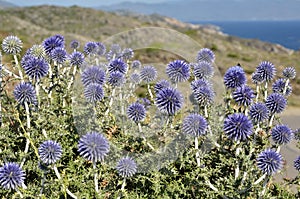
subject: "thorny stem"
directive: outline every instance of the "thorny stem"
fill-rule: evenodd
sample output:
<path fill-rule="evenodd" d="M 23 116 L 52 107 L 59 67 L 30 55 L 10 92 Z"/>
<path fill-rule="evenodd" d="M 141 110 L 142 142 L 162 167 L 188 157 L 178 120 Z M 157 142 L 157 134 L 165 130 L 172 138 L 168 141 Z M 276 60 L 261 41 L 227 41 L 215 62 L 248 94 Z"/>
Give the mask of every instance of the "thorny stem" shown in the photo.
<path fill-rule="evenodd" d="M 286 94 L 287 89 L 289 84 L 289 79 L 286 79 L 285 86 L 283 92 L 284 97 Z"/>
<path fill-rule="evenodd" d="M 260 92 L 260 85 L 258 84 L 256 84 L 256 95 L 255 102 L 258 102 L 258 100 Z"/>
<path fill-rule="evenodd" d="M 270 120 L 269 121 L 269 125 L 267 126 L 272 127 L 273 121 L 275 116 L 275 112 L 273 115 L 272 113 Z"/>
<path fill-rule="evenodd" d="M 198 141 L 198 137 L 195 137 L 195 144 L 196 156 L 197 166 L 200 167 L 201 165 L 200 161 L 199 146 Z"/>
<path fill-rule="evenodd" d="M 264 99 L 266 100 L 267 99 L 268 89 L 268 83 L 266 80 L 264 90 Z"/>
<path fill-rule="evenodd" d="M 99 193 L 98 180 L 98 174 L 96 170 L 96 163 L 94 160 L 93 164 L 94 174 L 94 181 L 95 189 L 96 193 Z"/>
<path fill-rule="evenodd" d="M 65 186 L 62 181 L 62 186 L 65 191 L 66 189 L 67 194 L 71 197 L 75 199 L 77 199 L 77 196 L 76 196 L 67 188 Z M 53 166 L 53 169 L 59 181 L 60 180 L 61 182 L 62 179 L 58 170 L 56 166 Z"/>
<path fill-rule="evenodd" d="M 31 126 L 30 122 L 31 124 L 30 118 L 29 107 L 27 102 L 24 103 L 25 107 L 27 122 L 27 131 L 28 137 L 31 137 L 30 136 L 30 130 Z M 26 143 L 24 151 L 25 154 L 27 154 L 29 150 L 30 140 L 28 139 L 30 138 L 26 138 Z M 20 167 L 24 167 L 23 166 L 26 160 L 26 158 L 24 157 L 20 165 Z"/>

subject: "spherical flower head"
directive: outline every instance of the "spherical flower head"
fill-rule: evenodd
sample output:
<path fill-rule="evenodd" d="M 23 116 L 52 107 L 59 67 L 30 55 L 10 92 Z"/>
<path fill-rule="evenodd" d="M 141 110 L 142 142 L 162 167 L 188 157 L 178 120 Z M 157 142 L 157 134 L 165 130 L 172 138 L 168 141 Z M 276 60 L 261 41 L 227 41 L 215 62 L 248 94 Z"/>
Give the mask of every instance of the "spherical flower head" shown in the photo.
<path fill-rule="evenodd" d="M 166 69 L 166 72 L 171 81 L 175 83 L 187 81 L 189 79 L 190 75 L 190 69 L 189 64 L 182 60 L 176 60 L 169 63 Z"/>
<path fill-rule="evenodd" d="M 230 67 L 226 72 L 224 76 L 224 83 L 227 89 L 233 89 L 241 86 L 245 84 L 246 84 L 247 79 L 244 71 L 242 67 L 238 66 L 232 66 L 234 67 Z"/>
<path fill-rule="evenodd" d="M 12 36 L 7 36 L 7 37 L 3 39 L 2 43 L 2 47 L 3 51 L 4 52 L 8 54 L 16 55 L 20 53 L 22 51 L 22 47 L 23 43 L 18 37 L 11 35 Z"/>
<path fill-rule="evenodd" d="M 121 57 L 121 49 L 120 45 L 116 44 L 112 44 L 110 49 L 108 53 L 106 54 L 106 58 L 109 62 L 110 61 L 117 58 Z"/>
<path fill-rule="evenodd" d="M 300 171 L 300 156 L 298 156 L 294 161 L 294 166 L 296 170 Z"/>
<path fill-rule="evenodd" d="M 272 93 L 267 97 L 266 102 L 265 102 L 268 109 L 271 114 L 280 113 L 284 110 L 287 104 L 287 100 L 284 97 L 284 96 L 278 93 Z"/>
<path fill-rule="evenodd" d="M 84 47 L 84 50 L 83 50 L 86 55 L 95 55 L 97 52 L 97 48 L 98 46 L 96 42 L 87 42 Z"/>
<path fill-rule="evenodd" d="M 24 60 L 22 60 L 22 67 L 24 68 L 25 72 L 29 77 L 33 79 L 38 80 L 47 75 L 49 69 L 49 65 L 47 61 L 45 59 L 41 58 L 34 57 L 29 55 L 30 56 L 26 55 L 28 56 L 25 56 Z"/>
<path fill-rule="evenodd" d="M 155 103 L 158 108 L 162 113 L 170 115 L 175 115 L 175 113 L 181 109 L 183 105 L 183 97 L 181 93 L 177 90 L 173 88 L 163 88 L 161 91 L 156 94 Z"/>
<path fill-rule="evenodd" d="M 183 121 L 182 132 L 193 136 L 196 137 L 198 137 L 202 135 L 205 135 L 208 125 L 208 124 L 205 118 L 202 116 L 198 114 L 191 114 L 186 117 L 185 117 Z"/>
<path fill-rule="evenodd" d="M 255 97 L 254 92 L 250 87 L 243 85 L 244 86 L 237 87 L 235 91 L 232 94 L 234 101 L 240 106 L 248 106 L 252 103 L 252 99 Z"/>
<path fill-rule="evenodd" d="M 197 62 L 198 62 L 207 61 L 205 62 L 213 63 L 215 60 L 215 55 L 212 50 L 211 50 L 207 48 L 204 48 L 200 50 L 197 55 Z"/>
<path fill-rule="evenodd" d="M 146 110 L 144 106 L 144 105 L 141 104 L 136 102 L 136 103 L 131 104 L 128 108 L 127 110 L 127 114 L 128 118 L 132 120 L 137 123 L 138 122 L 143 121 L 145 119 L 146 115 Z"/>
<path fill-rule="evenodd" d="M 106 51 L 106 47 L 103 43 L 99 42 L 96 42 L 97 46 L 97 53 L 100 57 L 101 56 L 105 55 Z"/>
<path fill-rule="evenodd" d="M 263 82 L 264 81 L 262 76 L 260 76 L 262 75 L 256 72 L 252 73 L 252 74 L 251 78 L 253 83 L 255 84 L 259 84 Z"/>
<path fill-rule="evenodd" d="M 105 72 L 100 68 L 96 66 L 90 66 L 85 69 L 82 74 L 81 77 L 82 82 L 85 87 L 92 83 L 96 83 L 102 85 L 104 84 L 105 78 Z"/>
<path fill-rule="evenodd" d="M 27 82 L 23 82 L 15 86 L 13 93 L 16 100 L 19 104 L 24 105 L 25 103 L 30 104 L 37 104 L 37 101 L 36 92 L 34 88 L 31 83 Z"/>
<path fill-rule="evenodd" d="M 251 121 L 247 116 L 242 113 L 235 113 L 230 115 L 225 118 L 224 123 L 223 129 L 228 138 L 232 139 L 235 141 L 244 141 L 249 138 L 249 137 L 253 132 L 253 125 Z"/>
<path fill-rule="evenodd" d="M 207 87 L 212 88 L 212 84 L 208 81 L 205 79 L 198 79 L 200 80 L 195 80 L 191 82 L 191 88 L 194 93 L 197 89 L 198 89 L 202 87 Z"/>
<path fill-rule="evenodd" d="M 46 57 L 46 52 L 44 46 L 40 45 L 34 45 L 28 50 L 28 54 L 41 59 L 45 59 Z"/>
<path fill-rule="evenodd" d="M 261 77 L 262 77 L 263 81 L 267 81 L 268 82 L 272 80 L 274 78 L 276 71 L 274 64 L 272 64 L 272 63 L 268 61 L 264 61 L 262 62 L 257 66 L 256 71 Z"/>
<path fill-rule="evenodd" d="M 279 93 L 285 96 L 289 96 L 292 92 L 292 88 L 289 82 L 286 89 L 286 91 L 285 88 L 286 82 L 286 80 L 282 78 L 281 78 L 277 80 L 272 84 L 272 89 L 274 93 Z M 285 91 L 284 93 L 284 89 Z"/>
<path fill-rule="evenodd" d="M 282 74 L 283 74 L 284 77 L 288 79 L 294 79 L 296 76 L 296 71 L 294 67 L 288 67 L 284 69 Z"/>
<path fill-rule="evenodd" d="M 140 75 L 137 73 L 133 73 L 130 77 L 131 82 L 135 84 L 139 84 L 141 81 Z"/>
<path fill-rule="evenodd" d="M 110 74 L 108 78 L 108 82 L 111 86 L 115 87 L 119 87 L 123 85 L 125 82 L 124 74 L 117 71 L 115 72 L 110 73 Z"/>
<path fill-rule="evenodd" d="M 98 102 L 96 101 L 101 101 L 104 97 L 104 92 L 101 84 L 95 83 L 90 83 L 92 84 L 88 84 L 84 89 L 84 95 L 87 101 L 93 103 Z"/>
<path fill-rule="evenodd" d="M 43 45 L 47 54 L 47 55 L 51 56 L 51 53 L 53 49 L 57 48 L 61 47 L 59 48 L 64 48 L 65 46 L 65 41 L 63 36 L 61 35 L 56 35 L 52 36 L 48 38 L 43 41 Z"/>
<path fill-rule="evenodd" d="M 78 150 L 81 156 L 82 156 L 89 161 L 91 161 L 94 163 L 95 163 L 99 161 L 103 161 L 105 156 L 107 156 L 107 155 L 109 151 L 109 143 L 107 139 L 101 134 L 97 132 L 89 132 L 81 137 L 79 141 L 78 148 Z"/>
<path fill-rule="evenodd" d="M 108 67 L 108 70 L 111 74 L 113 72 L 117 72 L 117 71 L 123 74 L 125 74 L 126 73 L 128 68 L 126 63 L 121 59 L 116 59 L 112 61 L 111 61 Z"/>
<path fill-rule="evenodd" d="M 0 169 L 0 182 L 1 186 L 5 189 L 16 189 L 21 186 L 24 182 L 25 178 L 25 173 L 20 166 L 16 163 L 8 162 L 9 163 L 5 163 Z"/>
<path fill-rule="evenodd" d="M 142 81 L 147 82 L 145 83 L 149 83 L 153 81 L 157 78 L 157 70 L 152 66 L 147 66 L 143 67 L 140 73 L 140 74 Z"/>
<path fill-rule="evenodd" d="M 157 93 L 164 88 L 166 88 L 171 87 L 170 83 L 166 80 L 161 80 L 155 84 L 154 89 L 155 93 Z"/>
<path fill-rule="evenodd" d="M 117 164 L 116 169 L 119 175 L 123 177 L 124 178 L 128 178 L 133 176 L 137 171 L 137 165 L 135 161 L 130 157 L 124 157 L 120 159 Z"/>
<path fill-rule="evenodd" d="M 67 53 L 65 49 L 63 48 L 58 47 L 54 49 L 51 52 L 51 58 L 59 64 L 62 64 L 64 61 L 65 63 L 65 61 L 67 57 Z"/>
<path fill-rule="evenodd" d="M 80 52 L 76 51 L 74 52 L 69 56 L 70 64 L 70 65 L 75 67 L 79 67 L 83 64 L 84 60 L 84 54 Z"/>
<path fill-rule="evenodd" d="M 258 155 L 257 160 L 256 158 L 258 168 L 264 173 L 268 175 L 271 175 L 275 173 L 281 169 L 283 165 L 282 166 L 283 160 L 281 154 L 280 154 L 275 151 L 271 149 L 266 149 Z"/>
<path fill-rule="evenodd" d="M 194 66 L 194 72 L 193 70 L 194 76 L 198 79 L 207 79 L 212 78 L 214 74 L 214 70 L 212 64 L 210 62 L 202 61 L 203 62 L 196 63 Z"/>
<path fill-rule="evenodd" d="M 133 60 L 131 64 L 131 66 L 133 69 L 137 69 L 141 68 L 142 65 L 140 61 L 138 60 Z"/>
<path fill-rule="evenodd" d="M 77 40 L 72 40 L 70 43 L 71 50 L 72 49 L 78 49 L 80 46 L 80 42 Z"/>
<path fill-rule="evenodd" d="M 197 103 L 201 106 L 206 106 L 212 104 L 214 99 L 215 94 L 214 93 L 212 89 L 213 88 L 207 87 L 200 87 L 198 88 L 193 90 L 193 95 L 196 102 Z"/>
<path fill-rule="evenodd" d="M 122 53 L 121 57 L 126 60 L 128 60 L 134 57 L 134 51 L 130 48 L 125 48 L 122 52 Z"/>
<path fill-rule="evenodd" d="M 293 135 L 292 131 L 288 126 L 284 125 L 277 125 L 271 130 L 271 134 L 273 141 L 277 144 L 285 144 L 289 143 L 292 139 Z"/>
<path fill-rule="evenodd" d="M 269 115 L 268 114 L 268 110 L 266 104 L 258 102 L 258 103 L 253 104 L 250 108 L 249 111 L 249 115 L 251 119 L 254 123 L 259 123 L 265 121 L 267 118 L 268 120 Z"/>
<path fill-rule="evenodd" d="M 61 158 L 62 152 L 62 148 L 60 144 L 56 142 L 51 140 L 46 140 L 48 141 L 45 141 L 39 146 L 38 151 L 41 161 L 45 164 L 48 165 L 54 164 L 56 162 Z"/>

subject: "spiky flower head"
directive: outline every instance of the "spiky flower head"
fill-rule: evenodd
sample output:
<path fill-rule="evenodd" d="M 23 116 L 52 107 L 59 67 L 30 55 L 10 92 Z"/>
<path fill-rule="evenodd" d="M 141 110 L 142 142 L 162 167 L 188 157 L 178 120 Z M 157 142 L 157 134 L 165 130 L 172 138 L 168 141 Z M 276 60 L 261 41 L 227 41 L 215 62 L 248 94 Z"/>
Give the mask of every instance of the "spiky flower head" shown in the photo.
<path fill-rule="evenodd" d="M 119 175 L 123 177 L 124 178 L 128 178 L 133 176 L 137 171 L 137 165 L 135 161 L 130 157 L 124 157 L 120 159 L 117 164 L 116 169 Z"/>
<path fill-rule="evenodd" d="M 213 63 L 215 60 L 215 55 L 212 50 L 211 50 L 207 48 L 204 48 L 200 50 L 197 55 L 197 59 L 196 57 L 197 62 L 200 62 L 205 61 L 211 63 Z"/>
<path fill-rule="evenodd" d="M 214 74 L 214 70 L 212 64 L 210 62 L 202 61 L 203 62 L 196 63 L 194 66 L 194 72 L 193 70 L 194 76 L 198 79 L 207 79 L 212 78 Z"/>
<path fill-rule="evenodd" d="M 252 103 L 252 99 L 255 97 L 254 92 L 249 86 L 243 85 L 241 86 L 236 88 L 236 89 L 232 94 L 234 101 L 240 106 L 248 106 Z"/>
<path fill-rule="evenodd" d="M 71 50 L 72 49 L 78 49 L 80 46 L 80 42 L 77 40 L 72 40 L 70 43 Z"/>
<path fill-rule="evenodd" d="M 215 94 L 214 93 L 211 87 L 198 87 L 198 88 L 193 90 L 193 95 L 196 102 L 197 103 L 201 106 L 206 106 L 212 104 L 214 99 Z"/>
<path fill-rule="evenodd" d="M 155 84 L 154 89 L 155 93 L 158 93 L 161 89 L 170 87 L 171 86 L 169 82 L 166 80 L 161 80 L 159 81 Z"/>
<path fill-rule="evenodd" d="M 46 52 L 44 46 L 40 45 L 34 45 L 29 49 L 28 50 L 26 54 L 28 54 L 41 59 L 45 59 L 46 57 Z"/>
<path fill-rule="evenodd" d="M 224 83 L 227 89 L 233 89 L 241 86 L 245 84 L 246 84 L 247 79 L 244 71 L 242 67 L 238 66 L 232 66 L 234 67 L 230 67 L 226 72 L 224 76 Z"/>
<path fill-rule="evenodd" d="M 107 156 L 107 155 L 109 151 L 109 143 L 107 139 L 101 134 L 97 132 L 90 132 L 80 137 L 78 147 L 78 151 L 82 157 L 83 156 L 86 159 L 95 163 L 99 161 L 103 161 L 105 156 Z"/>
<path fill-rule="evenodd" d="M 110 73 L 119 71 L 117 72 L 119 72 L 123 74 L 125 74 L 127 71 L 128 67 L 126 63 L 121 59 L 115 59 L 111 61 L 108 67 L 109 74 Z"/>
<path fill-rule="evenodd" d="M 23 43 L 17 36 L 10 35 L 3 39 L 2 43 L 2 47 L 3 51 L 4 52 L 8 54 L 16 55 L 20 53 L 22 51 L 22 47 Z"/>
<path fill-rule="evenodd" d="M 285 89 L 286 84 L 286 80 L 282 78 L 281 78 L 277 80 L 272 84 L 272 89 L 274 93 L 279 93 L 285 96 L 289 96 L 292 92 L 292 88 L 290 83 L 288 83 L 286 88 Z M 285 94 L 284 92 L 285 90 Z"/>
<path fill-rule="evenodd" d="M 119 44 L 112 44 L 109 51 L 107 52 L 106 57 L 107 60 L 110 61 L 114 59 L 120 58 L 121 56 L 121 48 Z"/>
<path fill-rule="evenodd" d="M 272 93 L 267 97 L 266 102 L 265 102 L 268 109 L 271 114 L 277 113 L 281 113 L 285 108 L 287 104 L 287 100 L 284 97 L 284 96 L 278 93 Z"/>
<path fill-rule="evenodd" d="M 24 105 L 25 103 L 30 104 L 37 104 L 37 101 L 36 92 L 34 88 L 31 83 L 27 82 L 22 82 L 15 86 L 13 93 L 16 100 L 19 104 Z"/>
<path fill-rule="evenodd" d="M 135 84 L 139 84 L 141 81 L 140 75 L 138 73 L 134 73 L 132 74 L 131 74 L 130 78 L 131 82 Z"/>
<path fill-rule="evenodd" d="M 255 123 L 259 123 L 265 121 L 267 118 L 268 120 L 269 115 L 268 114 L 268 110 L 266 104 L 258 102 L 258 103 L 253 104 L 250 108 L 249 111 L 249 115 L 253 122 Z"/>
<path fill-rule="evenodd" d="M 56 35 L 52 36 L 48 38 L 47 38 L 43 41 L 43 45 L 47 54 L 47 55 L 51 56 L 51 52 L 56 48 L 64 48 L 65 46 L 65 41 L 63 36 L 61 35 Z"/>
<path fill-rule="evenodd" d="M 130 48 L 125 48 L 122 52 L 121 56 L 123 59 L 128 60 L 134 57 L 134 51 Z"/>
<path fill-rule="evenodd" d="M 208 126 L 208 124 L 205 118 L 202 116 L 198 114 L 192 113 L 194 114 L 189 114 L 188 116 L 184 118 L 182 126 L 182 132 L 193 136 L 196 137 L 198 137 L 205 134 Z"/>
<path fill-rule="evenodd" d="M 294 161 L 294 166 L 296 170 L 300 171 L 300 156 L 298 156 Z"/>
<path fill-rule="evenodd" d="M 149 83 L 153 81 L 157 78 L 157 70 L 152 66 L 147 66 L 143 67 L 140 73 L 140 74 L 142 81 L 147 82 L 145 83 Z"/>
<path fill-rule="evenodd" d="M 189 64 L 182 60 L 176 60 L 169 63 L 166 69 L 166 72 L 172 83 L 173 82 L 175 83 L 187 81 L 189 79 L 190 75 L 190 69 Z"/>
<path fill-rule="evenodd" d="M 9 162 L 7 163 L 5 163 L 0 169 L 0 182 L 1 186 L 5 189 L 16 189 L 21 186 L 23 185 L 25 178 L 25 173 L 22 169 L 17 163 Z"/>
<path fill-rule="evenodd" d="M 252 73 L 252 74 L 251 78 L 253 83 L 255 84 L 259 84 L 263 82 L 264 81 L 262 75 L 256 72 Z"/>
<path fill-rule="evenodd" d="M 235 113 L 230 115 L 225 118 L 224 123 L 223 129 L 228 138 L 232 139 L 235 141 L 243 141 L 249 138 L 249 137 L 253 132 L 253 125 L 251 121 L 247 116 L 242 113 Z"/>
<path fill-rule="evenodd" d="M 22 58 L 22 67 L 24 68 L 25 72 L 31 79 L 38 80 L 47 75 L 49 69 L 49 65 L 48 63 L 45 59 L 41 58 L 34 57 L 30 55 L 25 55 L 23 60 Z"/>
<path fill-rule="evenodd" d="M 263 151 L 258 155 L 257 160 L 256 158 L 258 168 L 264 173 L 268 175 L 271 175 L 275 173 L 281 169 L 283 165 L 282 166 L 283 160 L 281 154 L 280 154 L 275 151 L 271 149 L 267 149 Z"/>
<path fill-rule="evenodd" d="M 271 134 L 273 141 L 277 144 L 286 144 L 290 142 L 292 140 L 293 134 L 292 130 L 286 125 L 277 125 L 271 130 Z"/>
<path fill-rule="evenodd" d="M 84 89 L 84 95 L 87 101 L 93 103 L 98 102 L 96 101 L 101 101 L 104 97 L 104 92 L 101 84 L 95 83 L 91 83 L 87 85 Z"/>
<path fill-rule="evenodd" d="M 84 47 L 84 48 L 83 52 L 87 55 L 95 55 L 97 52 L 97 48 L 98 46 L 96 42 L 87 42 Z"/>
<path fill-rule="evenodd" d="M 74 52 L 70 55 L 69 54 L 70 65 L 76 67 L 80 67 L 84 62 L 84 54 L 80 52 L 76 51 Z"/>
<path fill-rule="evenodd" d="M 100 57 L 101 56 L 105 55 L 106 51 L 106 47 L 103 43 L 99 42 L 96 42 L 97 46 L 97 53 Z"/>
<path fill-rule="evenodd" d="M 123 85 L 125 82 L 124 74 L 117 71 L 115 72 L 110 73 L 110 74 L 108 78 L 108 82 L 111 86 L 115 87 L 119 87 Z"/>
<path fill-rule="evenodd" d="M 183 97 L 181 93 L 177 90 L 169 87 L 170 88 L 164 88 L 159 92 L 156 94 L 155 103 L 158 108 L 162 113 L 170 115 L 175 115 L 175 113 L 181 109 L 183 104 Z"/>
<path fill-rule="evenodd" d="M 138 60 L 133 60 L 131 64 L 131 66 L 133 69 L 137 69 L 141 68 L 142 65 L 140 61 Z"/>
<path fill-rule="evenodd" d="M 105 80 L 105 73 L 100 67 L 96 66 L 90 66 L 85 69 L 82 74 L 81 77 L 82 82 L 85 87 L 92 83 L 96 83 L 102 85 L 104 85 L 103 84 Z"/>
<path fill-rule="evenodd" d="M 48 141 L 45 141 L 39 146 L 38 151 L 40 158 L 43 163 L 47 165 L 53 164 L 58 161 L 61 157 L 62 153 L 62 148 L 60 144 L 55 141 L 50 140 L 46 140 Z"/>
<path fill-rule="evenodd" d="M 276 70 L 274 64 L 270 63 L 272 62 L 266 61 L 261 62 L 259 65 L 258 65 L 256 69 L 256 73 L 258 74 L 262 77 L 263 81 L 269 82 L 270 81 L 273 79 L 276 73 Z"/>
<path fill-rule="evenodd" d="M 199 80 L 195 80 L 191 82 L 191 88 L 194 93 L 197 89 L 198 89 L 202 87 L 208 87 L 212 89 L 212 85 L 211 82 L 207 81 L 209 80 L 203 79 L 197 79 Z"/>
<path fill-rule="evenodd" d="M 58 47 L 54 49 L 51 52 L 51 58 L 59 64 L 62 64 L 67 58 L 67 53 L 65 49 L 63 48 Z"/>
<path fill-rule="evenodd" d="M 139 122 L 145 119 L 146 115 L 146 110 L 144 106 L 145 105 L 143 105 L 139 103 L 136 102 L 132 104 L 128 107 L 127 112 L 127 114 L 128 118 L 132 120 L 137 123 L 138 122 Z"/>
<path fill-rule="evenodd" d="M 283 71 L 283 73 L 282 73 L 285 78 L 290 79 L 294 79 L 296 76 L 296 71 L 294 67 L 286 67 Z"/>

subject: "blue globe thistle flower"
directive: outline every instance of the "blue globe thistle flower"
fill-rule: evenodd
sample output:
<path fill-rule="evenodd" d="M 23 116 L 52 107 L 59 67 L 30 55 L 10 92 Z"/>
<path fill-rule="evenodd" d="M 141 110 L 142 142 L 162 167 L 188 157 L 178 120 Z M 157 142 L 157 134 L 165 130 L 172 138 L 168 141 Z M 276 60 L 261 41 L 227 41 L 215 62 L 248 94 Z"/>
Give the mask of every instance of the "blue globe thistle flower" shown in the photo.
<path fill-rule="evenodd" d="M 101 84 L 95 83 L 91 83 L 87 85 L 84 89 L 84 95 L 87 101 L 90 102 L 94 103 L 98 101 L 101 101 L 104 97 L 104 92 Z"/>
<path fill-rule="evenodd" d="M 263 81 L 267 81 L 267 82 L 272 80 L 274 78 L 276 71 L 275 66 L 270 62 L 268 61 L 264 61 L 262 62 L 258 65 L 256 69 L 256 73 L 258 73 L 263 79 Z"/>
<path fill-rule="evenodd" d="M 16 163 L 8 162 L 9 163 L 5 163 L 0 169 L 0 182 L 1 186 L 5 189 L 16 189 L 21 186 L 24 182 L 25 178 L 25 173 L 20 166 Z"/>
<path fill-rule="evenodd" d="M 300 171 L 300 156 L 298 156 L 294 161 L 294 166 L 296 170 Z"/>
<path fill-rule="evenodd" d="M 109 62 L 110 61 L 114 59 L 120 58 L 121 56 L 121 49 L 120 45 L 116 44 L 112 44 L 110 49 L 108 53 L 106 54 L 106 58 Z"/>
<path fill-rule="evenodd" d="M 249 137 L 253 132 L 253 125 L 251 121 L 247 116 L 242 113 L 235 113 L 230 115 L 225 118 L 224 123 L 223 129 L 228 138 L 232 139 L 235 141 L 243 141 L 249 138 Z"/>
<path fill-rule="evenodd" d="M 107 156 L 107 155 L 109 151 L 109 143 L 107 139 L 101 134 L 97 132 L 89 132 L 81 137 L 79 141 L 78 147 L 78 151 L 80 154 L 82 156 L 89 161 L 91 161 L 94 163 L 98 162 L 99 161 L 103 161 L 105 156 Z"/>
<path fill-rule="evenodd" d="M 138 60 L 133 60 L 131 64 L 131 66 L 133 69 L 137 69 L 141 68 L 142 65 L 140 61 Z"/>
<path fill-rule="evenodd" d="M 28 57 L 28 55 L 24 57 L 24 60 L 22 60 L 22 66 L 24 69 L 26 74 L 31 78 L 37 80 L 47 75 L 49 69 L 49 65 L 47 61 L 45 59 L 41 58 L 37 58 L 29 55 Z"/>
<path fill-rule="evenodd" d="M 271 130 L 271 134 L 273 141 L 277 144 L 286 144 L 290 142 L 292 140 L 293 134 L 292 130 L 287 126 L 285 125 L 277 125 Z"/>
<path fill-rule="evenodd" d="M 283 160 L 281 154 L 280 154 L 275 151 L 271 149 L 266 149 L 258 155 L 257 160 L 256 158 L 258 168 L 264 173 L 271 175 L 275 173 L 282 168 L 283 164 L 282 166 Z"/>
<path fill-rule="evenodd" d="M 260 84 L 264 81 L 262 75 L 256 72 L 252 73 L 252 74 L 251 78 L 253 83 L 256 84 Z"/>
<path fill-rule="evenodd" d="M 253 122 L 256 123 L 262 122 L 269 118 L 267 106 L 263 103 L 258 102 L 258 103 L 253 104 L 250 108 L 249 111 L 249 115 Z"/>
<path fill-rule="evenodd" d="M 143 67 L 140 73 L 140 74 L 142 81 L 147 82 L 145 83 L 149 83 L 153 81 L 157 78 L 157 70 L 152 66 L 147 66 Z"/>
<path fill-rule="evenodd" d="M 187 81 L 189 79 L 190 75 L 190 69 L 189 64 L 182 60 L 176 60 L 169 63 L 166 69 L 166 72 L 171 81 L 175 83 Z"/>
<path fill-rule="evenodd" d="M 198 79 L 200 80 L 195 80 L 191 82 L 191 88 L 194 93 L 197 89 L 198 89 L 202 87 L 207 87 L 212 89 L 212 85 L 211 82 L 207 81 L 209 80 L 203 79 Z"/>
<path fill-rule="evenodd" d="M 43 41 L 43 45 L 47 54 L 47 55 L 51 56 L 51 53 L 53 49 L 58 48 L 64 48 L 65 46 L 65 41 L 63 36 L 61 35 L 55 35 L 53 36 L 52 36 L 48 38 L 47 38 Z"/>
<path fill-rule="evenodd" d="M 159 110 L 163 113 L 170 115 L 175 115 L 175 113 L 181 109 L 183 105 L 183 97 L 181 93 L 177 90 L 173 88 L 163 88 L 161 91 L 156 94 L 155 103 Z"/>
<path fill-rule="evenodd" d="M 205 61 L 207 62 L 212 63 L 215 61 L 215 54 L 211 50 L 207 48 L 204 48 L 202 49 L 198 52 L 196 60 L 198 61 L 196 62 L 200 62 Z"/>
<path fill-rule="evenodd" d="M 72 49 L 78 49 L 80 46 L 80 42 L 77 40 L 72 40 L 70 43 L 71 50 Z"/>
<path fill-rule="evenodd" d="M 277 80 L 272 84 L 272 89 L 274 93 L 279 93 L 285 96 L 289 96 L 292 92 L 292 88 L 290 84 L 290 82 L 287 86 L 285 93 L 284 92 L 286 81 L 285 79 L 281 78 Z"/>
<path fill-rule="evenodd" d="M 198 88 L 193 90 L 193 95 L 196 102 L 197 103 L 201 106 L 206 106 L 212 104 L 214 99 L 215 94 L 214 93 L 212 89 L 213 88 L 207 87 L 200 87 Z"/>
<path fill-rule="evenodd" d="M 23 43 L 18 37 L 11 35 L 12 36 L 7 36 L 7 37 L 3 39 L 2 43 L 2 47 L 3 51 L 4 52 L 8 54 L 16 55 L 20 53 L 22 51 L 22 47 Z"/>
<path fill-rule="evenodd" d="M 161 89 L 171 87 L 170 83 L 166 80 L 161 80 L 155 84 L 154 89 L 155 93 L 158 93 Z"/>
<path fill-rule="evenodd" d="M 136 102 L 136 103 L 131 104 L 128 108 L 127 110 L 127 114 L 128 118 L 132 120 L 137 123 L 138 122 L 139 122 L 145 119 L 146 115 L 146 110 L 144 106 L 144 105 L 141 104 Z"/>
<path fill-rule="evenodd" d="M 232 94 L 234 101 L 240 106 L 248 106 L 252 103 L 252 99 L 255 97 L 254 92 L 251 88 L 245 85 L 242 86 L 238 87 L 237 87 L 235 91 Z"/>
<path fill-rule="evenodd" d="M 62 153 L 62 148 L 60 144 L 56 142 L 51 140 L 46 140 L 48 141 L 45 141 L 39 146 L 38 151 L 40 158 L 43 163 L 47 165 L 53 164 L 58 161 L 61 157 Z"/>
<path fill-rule="evenodd" d="M 84 54 L 80 52 L 76 51 L 74 52 L 69 56 L 70 64 L 71 66 L 80 67 L 84 62 Z"/>
<path fill-rule="evenodd" d="M 97 53 L 97 48 L 98 46 L 96 42 L 87 42 L 84 47 L 84 48 L 83 52 L 87 55 L 93 55 Z"/>
<path fill-rule="evenodd" d="M 117 71 L 116 72 L 112 72 L 109 76 L 108 78 L 108 82 L 111 86 L 115 87 L 119 87 L 122 86 L 125 82 L 124 74 Z"/>
<path fill-rule="evenodd" d="M 46 52 L 44 46 L 40 45 L 33 45 L 32 47 L 27 50 L 26 55 L 30 55 L 36 57 L 36 58 L 45 59 L 46 57 Z"/>
<path fill-rule="evenodd" d="M 128 60 L 134 57 L 134 51 L 130 48 L 125 48 L 122 52 L 122 53 L 121 57 L 126 60 Z"/>
<path fill-rule="evenodd" d="M 284 97 L 284 96 L 278 93 L 272 93 L 267 97 L 266 102 L 265 102 L 268 109 L 271 114 L 277 113 L 281 113 L 285 108 L 287 104 L 287 100 Z"/>
<path fill-rule="evenodd" d="M 198 79 L 204 79 L 202 78 L 207 79 L 212 78 L 214 74 L 214 70 L 212 64 L 210 62 L 202 61 L 203 62 L 196 63 L 194 66 L 194 72 L 193 70 L 194 76 Z"/>
<path fill-rule="evenodd" d="M 202 116 L 198 114 L 189 114 L 188 116 L 184 118 L 183 123 L 182 129 L 183 133 L 185 133 L 193 136 L 198 137 L 205 134 L 208 126 L 208 124 L 205 118 Z"/>
<path fill-rule="evenodd" d="M 62 64 L 67 58 L 67 53 L 65 49 L 63 48 L 58 47 L 58 48 L 53 49 L 51 52 L 51 58 L 59 64 Z"/>
<path fill-rule="evenodd" d="M 97 46 L 97 53 L 100 57 L 101 56 L 105 55 L 106 51 L 106 47 L 103 43 L 99 42 L 96 42 Z"/>
<path fill-rule="evenodd" d="M 124 157 L 120 159 L 117 164 L 116 169 L 119 175 L 123 177 L 124 178 L 128 178 L 133 176 L 137 171 L 137 165 L 135 161 L 130 157 Z"/>
<path fill-rule="evenodd" d="M 116 60 L 111 61 L 108 67 L 109 74 L 110 73 L 119 71 L 117 72 L 119 72 L 123 74 L 125 74 L 126 73 L 128 68 L 126 63 L 123 60 L 119 59 L 114 59 Z"/>
<path fill-rule="evenodd" d="M 102 85 L 103 85 L 105 80 L 105 72 L 100 68 L 96 66 L 93 66 L 86 68 L 83 72 L 81 76 L 81 81 L 82 79 L 83 84 L 85 87 L 92 83 L 96 83 Z"/>
<path fill-rule="evenodd" d="M 135 102 L 142 104 L 145 108 L 147 110 L 151 105 L 151 101 L 149 99 L 145 98 L 137 98 L 139 99 Z"/>
<path fill-rule="evenodd" d="M 37 104 L 37 101 L 36 92 L 34 88 L 31 83 L 27 82 L 23 82 L 15 86 L 13 93 L 15 98 L 18 103 L 24 105 L 25 103 L 30 104 Z"/>
<path fill-rule="evenodd" d="M 224 76 L 224 83 L 227 89 L 233 89 L 241 86 L 245 84 L 246 84 L 247 79 L 244 71 L 242 67 L 238 66 L 232 66 L 234 67 L 230 67 L 226 72 Z"/>
<path fill-rule="evenodd" d="M 139 84 L 141 81 L 140 75 L 136 73 L 133 73 L 130 77 L 131 82 L 135 84 Z"/>
<path fill-rule="evenodd" d="M 296 71 L 294 67 L 288 67 L 284 69 L 282 74 L 283 74 L 284 77 L 288 79 L 294 79 L 296 76 Z"/>

